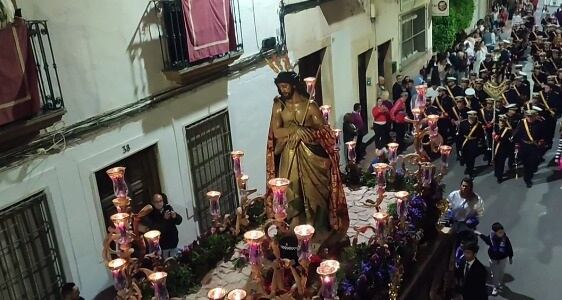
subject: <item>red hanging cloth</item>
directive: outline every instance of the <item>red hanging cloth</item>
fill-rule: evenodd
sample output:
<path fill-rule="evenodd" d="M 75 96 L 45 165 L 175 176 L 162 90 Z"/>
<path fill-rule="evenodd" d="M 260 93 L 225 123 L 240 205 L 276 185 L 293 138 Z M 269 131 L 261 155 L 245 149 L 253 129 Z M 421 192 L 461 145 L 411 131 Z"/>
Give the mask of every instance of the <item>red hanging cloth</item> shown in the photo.
<path fill-rule="evenodd" d="M 15 121 L 29 117 L 40 111 L 40 100 L 38 90 L 37 75 L 35 62 L 32 51 L 26 23 L 23 19 L 17 18 L 13 23 L 8 25 L 0 30 L 0 126 Z"/>

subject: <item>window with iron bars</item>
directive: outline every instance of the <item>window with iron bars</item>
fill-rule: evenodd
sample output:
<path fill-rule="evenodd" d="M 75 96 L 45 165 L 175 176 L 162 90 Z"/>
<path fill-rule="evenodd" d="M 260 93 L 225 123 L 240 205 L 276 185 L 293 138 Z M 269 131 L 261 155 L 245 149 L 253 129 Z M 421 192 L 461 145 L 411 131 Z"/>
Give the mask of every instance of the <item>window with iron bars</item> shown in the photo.
<path fill-rule="evenodd" d="M 221 212 L 223 215 L 228 213 L 232 215 L 235 209 L 237 198 L 230 153 L 232 152 L 232 145 L 228 111 L 224 110 L 201 121 L 186 127 L 186 135 L 191 174 L 193 185 L 195 201 L 195 216 L 199 226 L 200 232 L 207 232 L 212 227 L 212 222 L 209 210 L 209 203 L 206 197 L 208 191 L 215 190 L 222 193 L 220 202 Z"/>
<path fill-rule="evenodd" d="M 36 299 L 60 299 L 59 288 L 65 280 L 52 222 L 45 193 L 41 192 L 5 209 L 0 210 L 0 299 L 7 300 Z"/>

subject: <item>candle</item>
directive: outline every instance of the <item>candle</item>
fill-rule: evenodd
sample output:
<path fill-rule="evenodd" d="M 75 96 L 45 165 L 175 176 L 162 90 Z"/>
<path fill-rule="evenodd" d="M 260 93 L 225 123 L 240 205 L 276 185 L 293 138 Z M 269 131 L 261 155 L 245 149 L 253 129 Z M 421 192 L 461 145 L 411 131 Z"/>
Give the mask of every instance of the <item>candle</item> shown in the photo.
<path fill-rule="evenodd" d="M 405 191 L 398 191 L 400 192 L 396 192 L 395 197 L 396 195 L 397 213 L 400 219 L 401 218 L 405 217 L 406 211 L 406 206 L 408 199 L 409 193 Z"/>
<path fill-rule="evenodd" d="M 112 201 L 112 202 L 116 208 L 118 213 L 126 213 L 130 205 L 130 203 L 131 199 L 128 197 L 124 198 L 114 198 Z"/>
<path fill-rule="evenodd" d="M 227 299 L 230 300 L 243 300 L 246 298 L 247 294 L 245 290 L 241 289 L 235 289 L 228 293 Z"/>
<path fill-rule="evenodd" d="M 299 261 L 304 260 L 309 260 L 312 255 L 310 245 L 310 241 L 315 231 L 314 227 L 310 225 L 307 224 L 295 226 L 294 231 L 297 237 L 298 241 L 298 245 L 297 252 Z"/>
<path fill-rule="evenodd" d="M 390 163 L 393 164 L 397 161 L 397 151 L 399 147 L 399 144 L 394 142 L 392 142 L 387 144 L 389 152 L 389 156 L 388 158 Z"/>
<path fill-rule="evenodd" d="M 115 197 L 120 198 L 126 198 L 128 194 L 128 189 L 124 176 L 126 167 L 116 167 L 108 170 L 106 172 L 112 181 L 113 185 L 114 193 Z"/>
<path fill-rule="evenodd" d="M 216 219 L 220 218 L 221 214 L 220 205 L 220 199 L 221 193 L 217 191 L 210 191 L 206 193 L 207 198 L 208 197 L 210 205 L 209 206 L 211 216 L 216 220 Z"/>
<path fill-rule="evenodd" d="M 335 144 L 334 148 L 335 150 L 339 150 L 340 148 L 340 138 L 342 130 L 340 129 L 332 129 L 333 134 L 334 133 L 336 141 Z"/>
<path fill-rule="evenodd" d="M 110 268 L 114 282 L 114 286 L 116 290 L 120 290 L 126 288 L 126 281 L 125 277 L 123 273 L 123 268 L 126 264 L 126 260 L 119 258 L 115 259 L 108 262 L 108 267 Z"/>
<path fill-rule="evenodd" d="M 322 298 L 326 300 L 331 299 L 335 299 L 337 295 L 337 290 L 336 277 L 335 275 L 339 268 L 333 265 L 327 264 L 322 264 L 316 269 L 317 273 L 320 277 L 322 286 L 321 287 L 321 294 Z"/>
<path fill-rule="evenodd" d="M 211 289 L 208 293 L 207 296 L 209 300 L 219 300 L 224 299 L 224 298 L 226 295 L 226 290 L 220 287 L 219 287 Z"/>
<path fill-rule="evenodd" d="M 148 280 L 152 283 L 154 291 L 154 298 L 157 300 L 168 300 L 170 299 L 168 291 L 166 287 L 166 281 L 167 273 L 165 272 L 154 272 L 148 276 Z"/>
<path fill-rule="evenodd" d="M 231 154 L 232 159 L 233 163 L 233 167 L 236 179 L 242 176 L 242 172 L 241 159 L 244 155 L 244 152 L 242 151 L 236 150 L 238 151 L 232 151 Z"/>
<path fill-rule="evenodd" d="M 152 230 L 145 233 L 144 236 L 147 241 L 149 248 L 149 253 L 154 254 L 158 256 L 161 255 L 161 248 L 159 242 L 161 232 L 157 230 Z"/>
<path fill-rule="evenodd" d="M 264 231 L 258 230 L 252 230 L 244 233 L 244 238 L 248 246 L 249 258 L 249 263 L 252 265 L 261 265 L 262 250 L 261 247 L 262 241 L 265 235 Z"/>
<path fill-rule="evenodd" d="M 376 163 L 372 165 L 375 171 L 374 174 L 377 178 L 376 185 L 376 189 L 377 193 L 384 193 L 386 186 L 386 172 L 389 166 L 385 163 Z"/>
<path fill-rule="evenodd" d="M 129 216 L 131 216 L 127 213 L 118 213 L 111 216 L 110 219 L 113 223 L 115 227 L 120 234 L 120 238 L 117 243 L 123 244 L 128 243 L 129 240 L 127 236 L 127 232 L 129 223 Z"/>
<path fill-rule="evenodd" d="M 315 95 L 315 90 L 316 78 L 314 77 L 308 77 L 303 79 L 306 85 L 307 93 L 309 94 L 310 98 L 310 99 L 314 99 Z"/>
<path fill-rule="evenodd" d="M 324 105 L 320 106 L 320 109 L 327 124 L 329 121 L 329 115 L 331 111 L 331 106 L 329 105 Z"/>
<path fill-rule="evenodd" d="M 430 132 L 430 137 L 432 138 L 438 135 L 438 129 L 437 124 L 439 117 L 440 116 L 432 114 L 427 116 L 428 121 L 428 125 Z"/>
<path fill-rule="evenodd" d="M 345 143 L 347 147 L 347 152 L 348 161 L 351 163 L 355 163 L 356 158 L 356 154 L 355 150 L 356 142 L 354 141 L 350 141 Z"/>
<path fill-rule="evenodd" d="M 431 184 L 433 177 L 433 164 L 429 162 L 423 162 L 425 163 L 421 163 L 422 179 L 422 185 L 425 187 L 429 187 Z"/>
<path fill-rule="evenodd" d="M 275 215 L 276 219 L 280 220 L 284 220 L 287 215 L 286 211 L 288 204 L 286 197 L 286 192 L 288 187 L 290 183 L 290 180 L 283 178 L 273 178 L 268 181 L 268 184 L 272 190 L 273 193 L 272 208 Z"/>
<path fill-rule="evenodd" d="M 384 236 L 386 224 L 388 216 L 388 214 L 383 212 L 375 212 L 373 216 L 375 220 L 375 226 L 376 234 L 379 238 L 383 238 Z"/>
<path fill-rule="evenodd" d="M 412 109 L 412 113 L 414 117 L 415 122 L 416 121 L 419 121 L 419 118 L 421 114 L 421 110 L 418 108 L 414 108 Z"/>

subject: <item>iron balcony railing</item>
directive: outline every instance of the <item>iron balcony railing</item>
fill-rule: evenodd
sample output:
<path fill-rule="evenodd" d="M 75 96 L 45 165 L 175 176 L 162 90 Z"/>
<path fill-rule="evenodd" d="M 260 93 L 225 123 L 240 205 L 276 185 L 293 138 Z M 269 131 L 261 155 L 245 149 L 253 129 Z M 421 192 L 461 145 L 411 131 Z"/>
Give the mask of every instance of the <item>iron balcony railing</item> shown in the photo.
<path fill-rule="evenodd" d="M 46 20 L 28 20 L 27 24 L 33 55 L 35 59 L 39 90 L 42 102 L 42 108 L 44 112 L 62 109 L 64 108 L 64 104 L 60 82 L 50 36 Z"/>
<path fill-rule="evenodd" d="M 185 25 L 182 4 L 182 0 L 152 0 L 153 7 L 159 15 L 161 23 L 159 27 L 159 37 L 164 69 L 166 71 L 180 70 L 211 61 L 218 57 L 209 58 L 205 60 L 199 60 L 195 62 L 190 62 L 188 57 L 187 34 L 185 29 Z M 236 42 L 236 49 L 230 52 L 237 52 L 243 50 L 242 30 L 240 12 L 240 8 L 238 0 L 230 0 L 231 14 L 234 22 Z"/>

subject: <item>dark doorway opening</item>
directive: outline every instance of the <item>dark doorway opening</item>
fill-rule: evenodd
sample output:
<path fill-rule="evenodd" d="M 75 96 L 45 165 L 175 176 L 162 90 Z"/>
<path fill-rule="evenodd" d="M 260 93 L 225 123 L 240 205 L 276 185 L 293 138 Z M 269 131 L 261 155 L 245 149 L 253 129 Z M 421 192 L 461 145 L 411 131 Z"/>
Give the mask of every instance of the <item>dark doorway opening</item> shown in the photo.
<path fill-rule="evenodd" d="M 367 69 L 371 55 L 372 55 L 372 49 L 365 52 L 358 55 L 358 74 L 359 102 L 361 106 L 361 116 L 366 127 L 367 127 L 367 113 L 368 109 L 367 104 Z M 361 128 L 364 132 L 365 134 L 366 128 Z"/>
<path fill-rule="evenodd" d="M 125 177 L 129 192 L 128 194 L 131 199 L 131 205 L 132 211 L 136 213 L 151 201 L 153 195 L 157 193 L 161 193 L 161 188 L 158 169 L 157 150 L 157 146 L 153 145 L 99 170 L 95 174 L 99 197 L 100 197 L 106 228 L 113 225 L 109 217 L 118 212 L 112 202 L 115 197 L 112 182 L 106 172 L 110 168 L 121 166 L 126 168 Z"/>
<path fill-rule="evenodd" d="M 386 90 L 390 91 L 392 87 L 393 74 L 392 59 L 391 42 L 390 40 L 382 44 L 377 47 L 378 61 L 378 68 L 377 81 L 379 76 L 385 77 L 385 84 Z M 381 95 L 376 95 L 379 96 Z"/>
<path fill-rule="evenodd" d="M 299 74 L 302 79 L 309 77 L 316 77 L 315 92 L 315 100 L 319 106 L 323 105 L 321 74 L 320 69 L 325 51 L 325 48 L 320 50 L 303 57 L 299 59 L 298 65 L 299 69 Z"/>

